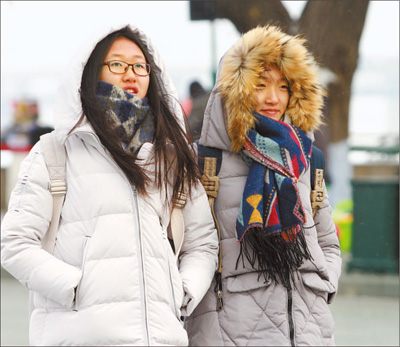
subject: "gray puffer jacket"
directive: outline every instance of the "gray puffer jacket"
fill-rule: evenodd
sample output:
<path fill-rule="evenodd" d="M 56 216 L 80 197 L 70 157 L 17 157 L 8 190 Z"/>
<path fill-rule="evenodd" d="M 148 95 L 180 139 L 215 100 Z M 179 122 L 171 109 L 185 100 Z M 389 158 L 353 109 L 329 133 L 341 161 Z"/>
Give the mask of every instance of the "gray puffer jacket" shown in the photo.
<path fill-rule="evenodd" d="M 311 186 L 309 169 L 299 178 L 298 187 L 302 204 L 306 214 L 305 237 L 314 261 L 305 261 L 295 276 L 295 289 L 286 289 L 282 284 L 271 281 L 265 283 L 247 261 L 236 264 L 240 250 L 236 237 L 235 225 L 249 168 L 234 148 L 240 148 L 240 132 L 255 123 L 248 124 L 252 114 L 243 114 L 245 99 L 244 95 L 251 95 L 251 80 L 262 56 L 264 62 L 277 64 L 281 71 L 286 68 L 285 74 L 291 86 L 291 97 L 284 121 L 303 128 L 312 138 L 312 131 L 319 122 L 322 103 L 322 91 L 312 87 L 318 86 L 314 72 L 316 67 L 302 48 L 302 40 L 284 34 L 273 27 L 255 29 L 246 34 L 225 56 L 220 65 L 217 83 L 210 97 L 205 114 L 200 144 L 222 150 L 222 164 L 218 175 L 220 184 L 214 210 L 221 230 L 223 309 L 218 312 L 214 280 L 205 297 L 186 322 L 190 346 L 312 346 L 333 345 L 334 322 L 328 306 L 337 292 L 341 266 L 340 249 L 335 227 L 331 217 L 332 210 L 326 192 L 323 205 L 313 220 L 310 198 Z M 233 129 L 234 117 L 242 117 L 242 129 Z M 296 75 L 296 66 L 303 69 L 303 74 Z M 304 93 L 308 97 L 300 98 L 298 93 Z M 240 75 L 240 82 L 232 79 Z M 295 82 L 300 82 L 298 91 Z"/>

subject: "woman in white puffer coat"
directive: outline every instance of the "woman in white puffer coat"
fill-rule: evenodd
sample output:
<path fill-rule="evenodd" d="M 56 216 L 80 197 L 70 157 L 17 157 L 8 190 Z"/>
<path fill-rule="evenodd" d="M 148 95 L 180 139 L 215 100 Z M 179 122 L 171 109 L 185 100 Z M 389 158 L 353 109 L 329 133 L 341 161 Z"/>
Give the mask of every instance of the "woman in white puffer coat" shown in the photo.
<path fill-rule="evenodd" d="M 81 49 L 79 58 L 67 72 L 65 80 L 58 92 L 55 105 L 55 132 L 57 140 L 66 147 L 66 170 L 67 190 L 53 256 L 41 248 L 41 241 L 48 229 L 52 213 L 52 197 L 49 191 L 49 176 L 39 140 L 21 165 L 18 183 L 11 196 L 8 211 L 3 220 L 1 234 L 2 247 L 1 258 L 3 267 L 34 293 L 34 308 L 30 320 L 30 345 L 118 346 L 147 345 L 187 345 L 188 341 L 181 318 L 191 313 L 208 289 L 217 265 L 218 242 L 206 195 L 199 181 L 196 163 L 184 131 L 182 114 L 174 103 L 176 99 L 175 90 L 154 47 L 144 33 L 136 28 L 128 26 L 109 30 Z M 185 228 L 182 247 L 176 262 L 167 234 L 173 203 L 183 188 L 189 194 L 182 210 Z"/>
<path fill-rule="evenodd" d="M 334 323 L 328 305 L 333 299 L 337 290 L 341 267 L 340 250 L 327 193 L 321 207 L 313 218 L 310 198 L 311 188 L 309 163 L 311 152 L 312 133 L 321 121 L 321 112 L 324 94 L 318 82 L 318 66 L 304 45 L 305 39 L 288 35 L 273 26 L 251 29 L 226 53 L 220 63 L 216 84 L 207 105 L 199 144 L 219 152 L 222 158 L 219 173 L 219 189 L 215 204 L 215 213 L 221 232 L 222 274 L 216 277 L 202 301 L 186 321 L 191 346 L 321 346 L 334 344 Z M 218 295 L 222 284 L 222 300 Z"/>

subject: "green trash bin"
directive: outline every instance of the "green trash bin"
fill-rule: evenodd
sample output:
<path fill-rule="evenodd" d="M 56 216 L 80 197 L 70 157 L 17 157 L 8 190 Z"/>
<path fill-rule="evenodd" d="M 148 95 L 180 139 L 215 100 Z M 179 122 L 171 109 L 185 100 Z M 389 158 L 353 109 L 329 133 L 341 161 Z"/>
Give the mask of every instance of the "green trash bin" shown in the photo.
<path fill-rule="evenodd" d="M 399 273 L 399 183 L 398 179 L 394 179 L 378 181 L 376 177 L 372 179 L 352 180 L 354 210 L 352 250 L 351 258 L 348 264 L 348 271 L 355 269 L 378 273 Z"/>

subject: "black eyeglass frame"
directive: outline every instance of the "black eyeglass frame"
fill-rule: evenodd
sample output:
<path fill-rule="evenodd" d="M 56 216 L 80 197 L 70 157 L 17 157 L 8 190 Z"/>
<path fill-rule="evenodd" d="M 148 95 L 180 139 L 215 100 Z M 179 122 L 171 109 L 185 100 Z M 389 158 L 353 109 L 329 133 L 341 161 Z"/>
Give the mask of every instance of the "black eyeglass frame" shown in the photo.
<path fill-rule="evenodd" d="M 125 74 L 128 70 L 131 65 L 132 69 L 132 70 L 136 75 L 144 77 L 150 75 L 151 69 L 151 65 L 146 63 L 137 63 L 129 64 L 123 61 L 117 60 L 113 60 L 104 63 L 103 66 L 107 65 L 111 73 L 120 74 Z M 111 70 L 111 68 L 110 64 L 114 62 L 117 62 L 126 64 L 127 65 L 124 72 L 115 72 Z M 135 71 L 135 65 L 139 65 L 138 64 L 146 66 L 146 71 L 148 71 L 148 73 L 146 75 L 140 74 Z"/>

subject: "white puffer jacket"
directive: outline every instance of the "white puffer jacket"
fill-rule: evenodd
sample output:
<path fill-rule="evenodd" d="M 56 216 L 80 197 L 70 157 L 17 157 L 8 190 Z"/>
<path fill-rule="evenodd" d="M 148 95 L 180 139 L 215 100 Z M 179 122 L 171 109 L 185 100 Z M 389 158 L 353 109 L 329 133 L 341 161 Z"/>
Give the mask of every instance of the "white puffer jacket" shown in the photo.
<path fill-rule="evenodd" d="M 30 345 L 98 345 L 187 345 L 188 340 L 180 317 L 190 314 L 203 297 L 212 279 L 216 267 L 218 244 L 207 198 L 201 184 L 193 190 L 192 199 L 188 199 L 184 208 L 185 234 L 178 267 L 167 237 L 171 209 L 163 205 L 165 192 L 150 186 L 148 198 L 139 195 L 102 145 L 87 121 L 67 135 L 82 113 L 78 90 L 84 65 L 97 42 L 118 27 L 101 34 L 91 44 L 84 47 L 81 56 L 58 93 L 55 110 L 57 139 L 66 146 L 67 156 L 66 170 L 67 178 L 67 192 L 53 256 L 41 249 L 40 242 L 48 228 L 52 212 L 52 197 L 49 191 L 49 175 L 45 164 L 40 142 L 36 144 L 22 164 L 17 185 L 12 194 L 8 211 L 3 220 L 1 234 L 2 247 L 1 258 L 3 267 L 34 292 L 35 308 L 30 319 Z M 175 91 L 152 45 L 147 41 L 155 60 L 159 65 L 168 90 L 174 95 Z M 151 159 L 152 144 L 146 143 L 139 153 L 144 165 Z M 189 300 L 188 306 L 182 307 L 185 294 Z"/>

